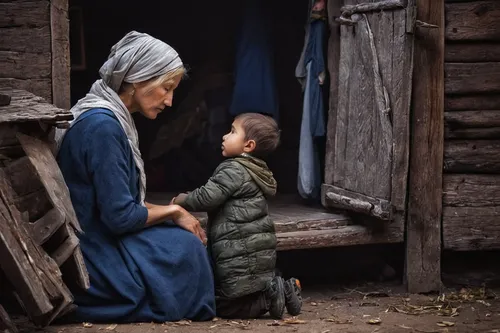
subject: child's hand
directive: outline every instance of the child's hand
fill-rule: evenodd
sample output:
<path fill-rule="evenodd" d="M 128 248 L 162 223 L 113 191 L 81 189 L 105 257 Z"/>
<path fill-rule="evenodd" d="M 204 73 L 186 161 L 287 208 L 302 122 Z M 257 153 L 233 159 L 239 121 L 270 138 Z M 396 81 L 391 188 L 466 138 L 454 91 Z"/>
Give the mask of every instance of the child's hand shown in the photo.
<path fill-rule="evenodd" d="M 187 193 L 181 193 L 179 194 L 171 200 L 170 204 L 178 204 L 178 205 L 184 202 L 187 196 Z"/>

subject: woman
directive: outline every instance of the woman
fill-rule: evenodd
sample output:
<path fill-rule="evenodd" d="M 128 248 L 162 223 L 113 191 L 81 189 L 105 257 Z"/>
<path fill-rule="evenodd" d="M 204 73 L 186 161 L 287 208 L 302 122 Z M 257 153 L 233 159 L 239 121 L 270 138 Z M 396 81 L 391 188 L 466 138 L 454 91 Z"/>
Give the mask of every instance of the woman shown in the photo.
<path fill-rule="evenodd" d="M 215 314 L 213 277 L 204 244 L 205 234 L 198 221 L 185 210 L 176 205 L 160 206 L 144 202 L 146 182 L 143 163 L 138 147 L 138 137 L 131 113 L 138 112 L 150 119 L 155 119 L 164 108 L 172 105 L 173 93 L 185 72 L 183 64 L 176 51 L 168 45 L 146 34 L 132 31 L 112 47 L 110 56 L 100 70 L 101 79 L 94 83 L 89 93 L 71 109 L 75 119 L 66 133 L 57 133 L 58 162 L 70 192 L 74 207 L 84 232 L 79 238 L 92 286 L 87 290 L 73 290 L 78 307 L 74 315 L 78 321 L 105 322 L 174 321 L 183 319 L 210 320 Z"/>

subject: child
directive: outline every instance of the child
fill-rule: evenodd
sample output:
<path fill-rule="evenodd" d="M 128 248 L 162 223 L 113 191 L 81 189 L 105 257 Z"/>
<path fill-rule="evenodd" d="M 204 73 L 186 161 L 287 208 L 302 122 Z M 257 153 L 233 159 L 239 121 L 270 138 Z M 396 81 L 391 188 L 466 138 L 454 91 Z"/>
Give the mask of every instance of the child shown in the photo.
<path fill-rule="evenodd" d="M 216 285 L 216 304 L 218 316 L 228 318 L 257 318 L 269 312 L 271 316 L 278 319 L 282 318 L 285 306 L 290 315 L 299 315 L 302 304 L 299 281 L 293 278 L 286 281 L 275 275 L 276 251 L 276 239 L 274 225 L 269 216 L 266 197 L 275 196 L 277 184 L 265 162 L 261 159 L 274 151 L 279 144 L 280 132 L 276 123 L 271 117 L 256 113 L 244 113 L 235 118 L 230 132 L 223 137 L 222 156 L 229 158 L 221 163 L 205 185 L 187 194 L 179 194 L 172 202 L 192 211 L 207 211 L 209 219 L 208 224 L 208 242 L 207 246 L 213 262 Z"/>

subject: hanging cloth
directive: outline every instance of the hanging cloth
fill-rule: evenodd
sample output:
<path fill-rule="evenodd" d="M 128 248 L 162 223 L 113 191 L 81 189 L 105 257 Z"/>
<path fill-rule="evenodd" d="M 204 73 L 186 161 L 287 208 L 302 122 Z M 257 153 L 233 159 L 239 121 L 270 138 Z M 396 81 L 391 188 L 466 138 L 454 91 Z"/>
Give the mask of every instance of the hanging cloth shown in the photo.
<path fill-rule="evenodd" d="M 325 118 L 323 100 L 321 85 L 323 84 L 325 76 L 324 52 L 325 20 L 324 0 L 313 0 L 310 2 L 309 17 L 306 29 L 305 44 L 298 64 L 296 68 L 295 74 L 302 86 L 304 91 L 303 109 L 300 136 L 298 178 L 298 189 L 299 193 L 303 198 L 310 199 L 315 199 L 319 198 L 321 183 L 321 169 L 318 148 L 314 139 L 325 136 Z"/>

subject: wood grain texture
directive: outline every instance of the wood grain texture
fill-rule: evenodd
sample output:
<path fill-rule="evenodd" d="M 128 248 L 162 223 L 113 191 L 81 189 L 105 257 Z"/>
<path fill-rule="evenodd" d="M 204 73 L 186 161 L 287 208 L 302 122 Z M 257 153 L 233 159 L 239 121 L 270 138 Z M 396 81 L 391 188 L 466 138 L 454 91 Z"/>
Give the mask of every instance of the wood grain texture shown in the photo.
<path fill-rule="evenodd" d="M 445 112 L 445 139 L 500 139 L 500 110 L 488 110 L 486 111 L 471 111 L 449 112 Z"/>
<path fill-rule="evenodd" d="M 481 207 L 496 206 L 500 207 L 500 196 L 498 195 L 500 192 L 500 175 L 457 174 L 445 174 L 443 177 L 443 206 L 460 207 Z"/>
<path fill-rule="evenodd" d="M 417 29 L 415 39 L 412 105 L 413 113 L 411 121 L 412 127 L 412 139 L 410 147 L 410 159 L 408 207 L 408 216 L 406 230 L 406 282 L 409 292 L 426 292 L 439 290 L 441 286 L 441 227 L 442 205 L 442 181 L 444 126 L 444 8 L 444 0 L 417 0 L 417 20 L 437 25 L 438 29 Z"/>
<path fill-rule="evenodd" d="M 5 88 L 0 88 L 0 92 L 6 93 L 12 96 L 11 104 L 0 108 L 0 123 L 8 123 L 34 121 L 60 121 L 73 119 L 72 113 L 68 110 L 64 110 L 46 102 L 43 98 L 36 96 L 26 91 L 18 90 L 13 90 Z"/>
<path fill-rule="evenodd" d="M 58 107 L 70 110 L 71 105 L 70 94 L 70 69 L 69 30 L 68 7 L 68 0 L 50 0 L 50 21 L 51 33 L 52 87 L 52 103 Z"/>
<path fill-rule="evenodd" d="M 339 81 L 338 75 L 339 71 L 340 51 L 340 26 L 336 19 L 340 14 L 341 1 L 337 0 L 328 0 L 328 19 L 330 31 L 330 34 L 328 42 L 328 53 L 327 62 L 330 79 L 330 90 L 327 129 L 326 145 L 325 156 L 325 184 L 333 184 L 334 178 L 335 143 L 337 120 Z"/>
<path fill-rule="evenodd" d="M 25 26 L 35 28 L 47 26 L 49 25 L 49 1 L 32 1 L 22 1 L 0 2 L 0 11 L 2 14 L 0 17 L 0 28 Z M 6 31 L 8 29 L 3 29 L 2 33 Z"/>
<path fill-rule="evenodd" d="M 443 212 L 443 245 L 445 249 L 459 251 L 490 250 L 496 250 L 500 249 L 500 225 L 498 222 L 498 216 L 500 216 L 500 206 L 487 206 L 485 207 L 444 207 Z"/>
<path fill-rule="evenodd" d="M 47 102 L 51 100 L 51 78 L 39 79 L 27 79 L 5 78 L 0 78 L 0 88 L 6 88 L 20 90 L 24 90 L 41 97 Z"/>
<path fill-rule="evenodd" d="M 477 62 L 500 62 L 500 43 L 496 42 L 495 44 L 494 42 L 488 43 L 482 42 L 480 43 L 447 43 L 445 49 L 445 61 L 448 62 L 472 63 Z"/>
<path fill-rule="evenodd" d="M 445 172 L 454 173 L 500 173 L 500 140 L 449 140 L 445 142 L 444 149 L 444 168 Z"/>
<path fill-rule="evenodd" d="M 50 31 L 50 27 L 48 26 L 37 28 L 23 27 L 19 27 L 4 29 L 0 28 L 2 32 L 0 35 L 0 51 L 7 51 L 29 53 L 42 53 L 50 57 L 51 50 L 50 47 L 51 38 Z"/>
<path fill-rule="evenodd" d="M 45 78 L 50 78 L 51 72 L 51 58 L 50 53 L 44 53 L 40 54 L 36 53 L 30 53 L 7 51 L 0 51 L 0 78 L 32 79 Z"/>
<path fill-rule="evenodd" d="M 445 63 L 445 94 L 465 94 L 488 93 L 496 93 L 500 92 L 500 62 L 490 62 L 486 63 Z"/>
<path fill-rule="evenodd" d="M 445 99 L 445 110 L 450 111 L 460 111 L 483 110 L 500 110 L 500 94 L 469 94 L 467 95 L 447 95 Z"/>
<path fill-rule="evenodd" d="M 493 0 L 487 1 L 474 1 L 462 3 L 452 3 L 446 4 L 445 14 L 446 16 L 446 39 L 455 41 L 474 40 L 500 40 L 500 2 Z"/>

